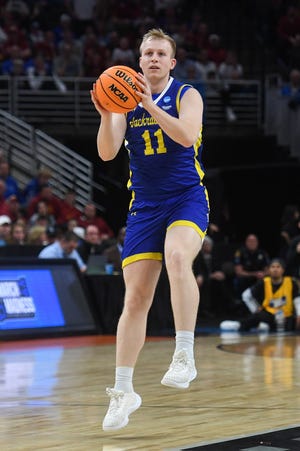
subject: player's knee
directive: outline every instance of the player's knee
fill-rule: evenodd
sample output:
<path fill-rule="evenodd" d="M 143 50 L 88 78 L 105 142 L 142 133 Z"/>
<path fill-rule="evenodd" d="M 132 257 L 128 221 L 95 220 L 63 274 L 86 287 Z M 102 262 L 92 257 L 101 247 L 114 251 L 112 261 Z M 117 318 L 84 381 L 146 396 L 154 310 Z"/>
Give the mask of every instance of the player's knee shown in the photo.
<path fill-rule="evenodd" d="M 149 308 L 149 301 L 148 297 L 145 293 L 139 292 L 138 291 L 126 297 L 124 306 L 124 310 L 130 315 L 140 314 L 144 313 L 148 313 L 147 312 Z"/>
<path fill-rule="evenodd" d="M 171 251 L 166 256 L 166 264 L 168 272 L 179 276 L 184 273 L 186 266 L 187 266 L 186 255 L 183 249 L 175 249 Z"/>

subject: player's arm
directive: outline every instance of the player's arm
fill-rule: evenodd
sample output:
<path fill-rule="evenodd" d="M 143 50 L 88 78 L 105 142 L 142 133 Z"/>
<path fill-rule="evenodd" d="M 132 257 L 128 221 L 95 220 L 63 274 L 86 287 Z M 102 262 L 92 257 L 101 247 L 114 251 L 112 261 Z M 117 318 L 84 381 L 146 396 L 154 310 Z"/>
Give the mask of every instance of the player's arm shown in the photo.
<path fill-rule="evenodd" d="M 251 288 L 247 288 L 242 294 L 242 299 L 243 301 L 246 305 L 251 313 L 253 313 L 257 312 L 261 310 L 261 305 L 253 295 Z"/>
<path fill-rule="evenodd" d="M 254 313 L 261 310 L 262 309 L 262 305 L 265 298 L 265 292 L 264 281 L 260 280 L 250 287 L 247 288 L 242 294 L 242 299 L 243 301 L 247 306 L 251 313 Z"/>
<path fill-rule="evenodd" d="M 125 115 L 123 114 L 112 113 L 105 111 L 105 113 L 101 115 L 101 120 L 99 128 L 97 135 L 97 147 L 99 156 L 102 160 L 107 161 L 112 160 L 117 154 L 123 142 L 126 128 L 126 122 Z"/>
<path fill-rule="evenodd" d="M 192 146 L 196 142 L 199 137 L 199 134 L 202 127 L 203 115 L 203 102 L 200 94 L 195 88 L 189 88 L 184 94 L 180 102 L 179 117 L 178 119 L 170 116 L 170 115 L 159 108 L 159 112 L 163 113 L 160 124 L 162 129 L 175 141 L 186 147 Z"/>
<path fill-rule="evenodd" d="M 197 141 L 202 126 L 203 108 L 203 102 L 200 93 L 194 88 L 188 89 L 184 94 L 180 102 L 179 117 L 177 118 L 170 115 L 155 104 L 152 100 L 151 92 L 146 82 L 140 82 L 141 91 L 139 93 L 142 99 L 143 106 L 157 122 L 161 128 L 171 139 L 185 147 L 190 147 Z M 139 73 L 139 82 L 141 79 Z"/>
<path fill-rule="evenodd" d="M 108 161 L 114 159 L 120 149 L 124 139 L 126 128 L 126 120 L 124 114 L 111 113 L 103 108 L 96 97 L 95 91 L 94 89 L 90 91 L 92 101 L 96 109 L 101 116 L 101 120 L 97 135 L 97 144 L 98 154 L 100 158 L 104 161 Z"/>

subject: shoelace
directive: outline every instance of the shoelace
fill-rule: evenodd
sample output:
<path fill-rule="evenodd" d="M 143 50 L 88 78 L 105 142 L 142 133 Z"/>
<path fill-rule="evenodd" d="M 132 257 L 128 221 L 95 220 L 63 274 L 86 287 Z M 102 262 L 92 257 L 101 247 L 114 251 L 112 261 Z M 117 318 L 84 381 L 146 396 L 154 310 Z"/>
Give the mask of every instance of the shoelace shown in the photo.
<path fill-rule="evenodd" d="M 177 369 L 181 369 L 187 365 L 187 356 L 185 352 L 184 351 L 180 351 L 174 355 L 171 365 L 171 368 L 176 370 Z"/>
<path fill-rule="evenodd" d="M 121 401 L 122 401 L 124 396 L 124 392 L 115 390 L 116 389 L 108 388 L 106 390 L 107 395 L 111 398 L 109 399 L 111 399 L 109 407 L 109 413 L 112 413 L 116 411 L 120 406 Z"/>

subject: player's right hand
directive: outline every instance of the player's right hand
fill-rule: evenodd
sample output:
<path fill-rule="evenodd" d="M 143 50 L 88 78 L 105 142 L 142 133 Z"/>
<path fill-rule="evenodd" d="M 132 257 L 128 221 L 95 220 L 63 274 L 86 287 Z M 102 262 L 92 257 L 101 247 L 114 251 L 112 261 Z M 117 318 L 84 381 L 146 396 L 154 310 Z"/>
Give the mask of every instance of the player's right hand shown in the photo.
<path fill-rule="evenodd" d="M 99 101 L 97 97 L 96 91 L 95 88 L 96 83 L 93 83 L 93 88 L 94 89 L 90 90 L 91 99 L 96 109 L 100 115 L 107 114 L 112 114 L 104 108 Z"/>

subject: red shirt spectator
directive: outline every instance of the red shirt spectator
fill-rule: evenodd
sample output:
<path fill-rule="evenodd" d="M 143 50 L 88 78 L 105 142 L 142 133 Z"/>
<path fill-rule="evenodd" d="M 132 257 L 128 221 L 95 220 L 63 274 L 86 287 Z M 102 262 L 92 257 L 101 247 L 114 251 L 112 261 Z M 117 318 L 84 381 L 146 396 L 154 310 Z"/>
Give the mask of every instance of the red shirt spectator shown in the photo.
<path fill-rule="evenodd" d="M 89 203 L 85 206 L 83 213 L 79 219 L 78 224 L 79 226 L 85 228 L 85 230 L 87 226 L 92 224 L 97 226 L 100 232 L 102 240 L 103 239 L 110 238 L 114 237 L 114 234 L 112 230 L 105 220 L 97 215 L 95 204 Z"/>
<path fill-rule="evenodd" d="M 289 6 L 285 15 L 282 15 L 279 19 L 277 28 L 277 32 L 279 37 L 282 41 L 286 41 L 287 44 L 294 44 L 292 42 L 296 35 L 300 33 L 300 17 L 299 10 L 293 6 Z"/>
<path fill-rule="evenodd" d="M 57 221 L 60 216 L 61 210 L 61 200 L 53 194 L 51 187 L 47 184 L 41 187 L 39 194 L 32 198 L 28 205 L 27 210 L 27 215 L 29 219 L 36 211 L 37 205 L 39 201 L 43 200 L 47 204 L 48 210 L 48 215 L 53 215 L 56 221 Z"/>
<path fill-rule="evenodd" d="M 218 66 L 225 60 L 227 53 L 227 51 L 221 45 L 221 41 L 220 37 L 216 34 L 211 34 L 209 37 L 209 45 L 207 50 L 208 52 L 208 59 L 214 62 Z"/>
<path fill-rule="evenodd" d="M 58 220 L 58 224 L 66 224 L 72 219 L 74 219 L 78 221 L 81 215 L 81 211 L 75 206 L 76 194 L 74 191 L 70 190 L 65 195 L 64 199 L 61 200 L 60 211 L 60 216 Z"/>
<path fill-rule="evenodd" d="M 13 49 L 16 47 L 19 49 L 21 58 L 25 60 L 31 56 L 31 50 L 30 46 L 29 41 L 24 31 L 20 29 L 14 23 L 7 28 L 4 29 L 7 35 L 7 39 L 3 45 L 3 50 L 4 58 L 6 59 L 11 57 Z"/>
<path fill-rule="evenodd" d="M 9 209 L 8 205 L 4 196 L 4 194 L 6 190 L 6 186 L 5 181 L 4 181 L 0 179 L 0 215 L 6 215 L 10 217 L 9 213 Z"/>

